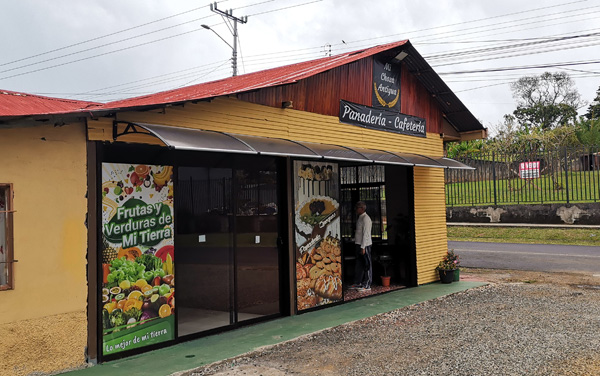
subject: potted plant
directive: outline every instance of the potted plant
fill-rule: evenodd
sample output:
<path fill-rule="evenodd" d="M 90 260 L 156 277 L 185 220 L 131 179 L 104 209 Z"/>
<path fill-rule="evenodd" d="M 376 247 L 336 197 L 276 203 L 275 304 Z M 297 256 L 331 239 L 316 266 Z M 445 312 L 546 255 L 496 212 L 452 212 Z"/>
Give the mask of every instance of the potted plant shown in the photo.
<path fill-rule="evenodd" d="M 460 279 L 460 271 L 459 267 L 460 263 L 459 256 L 453 251 L 455 250 L 449 250 L 446 256 L 445 257 L 449 263 L 450 263 L 454 264 L 455 268 L 454 277 L 454 281 L 459 281 Z"/>
<path fill-rule="evenodd" d="M 381 280 L 383 288 L 384 287 L 389 287 L 390 285 L 390 281 L 391 277 L 387 275 L 387 263 L 383 262 L 382 261 L 382 265 L 384 269 L 384 275 L 381 276 Z"/>
<path fill-rule="evenodd" d="M 455 274 L 458 270 L 459 261 L 458 260 L 458 256 L 451 250 L 446 253 L 443 259 L 438 265 L 436 269 L 439 273 L 441 283 L 452 283 L 455 279 Z"/>

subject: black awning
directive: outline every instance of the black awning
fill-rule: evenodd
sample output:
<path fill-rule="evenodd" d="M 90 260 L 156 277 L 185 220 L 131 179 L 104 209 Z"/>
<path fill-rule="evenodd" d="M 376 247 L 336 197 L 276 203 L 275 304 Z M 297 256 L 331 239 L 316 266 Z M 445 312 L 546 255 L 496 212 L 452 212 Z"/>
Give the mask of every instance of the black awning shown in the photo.
<path fill-rule="evenodd" d="M 475 170 L 475 168 L 450 158 L 442 157 L 444 158 L 435 158 L 436 161 L 443 165 L 447 168 L 454 169 Z"/>
<path fill-rule="evenodd" d="M 401 157 L 410 162 L 413 166 L 422 167 L 444 168 L 446 167 L 436 161 L 434 157 L 430 157 L 417 154 L 393 152 L 395 154 Z"/>
<path fill-rule="evenodd" d="M 416 166 L 446 168 L 473 169 L 472 168 L 454 160 L 446 158 L 424 156 L 415 154 L 384 151 L 380 150 L 320 143 L 286 140 L 288 139 L 243 135 L 230 133 L 143 123 L 136 123 L 115 121 L 113 125 L 113 136 L 115 140 L 121 136 L 129 134 L 146 134 L 155 136 L 167 146 L 177 150 L 187 150 L 240 153 L 279 156 L 299 157 L 303 158 L 340 160 L 356 162 L 390 164 L 409 166 Z M 118 134 L 118 124 L 125 124 L 125 130 Z"/>

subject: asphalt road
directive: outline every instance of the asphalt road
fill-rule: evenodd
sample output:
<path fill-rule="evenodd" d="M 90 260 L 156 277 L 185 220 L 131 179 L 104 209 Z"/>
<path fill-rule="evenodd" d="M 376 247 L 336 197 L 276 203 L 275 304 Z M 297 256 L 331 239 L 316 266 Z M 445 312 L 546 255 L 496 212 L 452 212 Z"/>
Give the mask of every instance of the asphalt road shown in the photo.
<path fill-rule="evenodd" d="M 567 272 L 581 272 L 592 273 L 600 275 L 600 247 L 594 246 L 581 246 L 559 245 L 500 243 L 476 242 L 468 242 L 448 241 L 448 249 L 453 249 L 460 256 L 461 266 L 468 267 L 523 270 L 538 271 Z"/>

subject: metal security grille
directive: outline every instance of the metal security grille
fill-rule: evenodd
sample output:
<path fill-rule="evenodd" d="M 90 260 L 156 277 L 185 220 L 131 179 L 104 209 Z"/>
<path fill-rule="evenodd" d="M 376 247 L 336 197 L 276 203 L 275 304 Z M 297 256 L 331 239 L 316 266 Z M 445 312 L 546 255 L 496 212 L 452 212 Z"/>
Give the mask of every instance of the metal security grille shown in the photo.
<path fill-rule="evenodd" d="M 466 206 L 489 205 L 562 203 L 595 202 L 600 201 L 600 151 L 598 147 L 580 147 L 578 148 L 559 148 L 551 150 L 526 151 L 515 153 L 500 153 L 496 152 L 472 154 L 468 156 L 455 158 L 456 160 L 475 168 L 475 170 L 460 170 L 446 169 L 445 174 L 446 206 Z"/>
<path fill-rule="evenodd" d="M 341 201 L 340 205 L 341 213 L 341 227 L 342 237 L 352 238 L 356 220 L 356 216 L 354 206 L 357 201 L 364 201 L 367 205 L 367 212 L 372 221 L 372 238 L 386 240 L 387 238 L 387 221 L 385 187 L 385 170 L 384 166 L 378 165 L 370 165 L 366 166 L 340 167 L 341 183 Z"/>

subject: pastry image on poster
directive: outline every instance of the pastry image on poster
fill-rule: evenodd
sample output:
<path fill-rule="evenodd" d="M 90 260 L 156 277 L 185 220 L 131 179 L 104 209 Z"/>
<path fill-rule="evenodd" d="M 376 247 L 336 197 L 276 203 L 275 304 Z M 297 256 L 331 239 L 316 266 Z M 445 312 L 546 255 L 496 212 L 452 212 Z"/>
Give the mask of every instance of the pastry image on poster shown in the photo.
<path fill-rule="evenodd" d="M 340 238 L 340 226 L 338 197 L 338 165 L 333 163 L 294 161 L 295 213 L 294 221 L 295 229 L 296 271 L 297 309 L 299 311 L 342 300 L 342 264 Z"/>
<path fill-rule="evenodd" d="M 175 281 L 174 274 L 174 227 L 172 166 L 102 163 L 102 212 L 101 251 L 102 272 L 100 316 L 102 331 L 102 355 L 109 355 L 174 339 Z"/>

